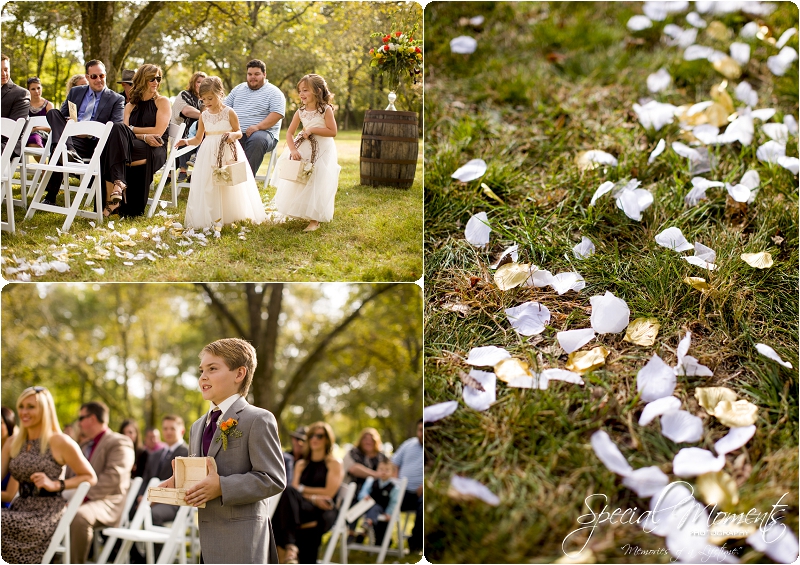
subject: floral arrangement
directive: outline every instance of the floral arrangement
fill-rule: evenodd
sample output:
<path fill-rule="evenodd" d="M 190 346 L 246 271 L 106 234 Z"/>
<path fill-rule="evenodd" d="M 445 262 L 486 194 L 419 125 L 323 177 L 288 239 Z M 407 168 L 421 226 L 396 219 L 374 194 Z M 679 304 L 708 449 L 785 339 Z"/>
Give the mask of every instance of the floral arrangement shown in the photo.
<path fill-rule="evenodd" d="M 381 38 L 382 43 L 379 47 L 370 49 L 369 53 L 371 58 L 370 67 L 379 73 L 388 75 L 390 87 L 392 89 L 399 84 L 402 78 L 408 76 L 416 83 L 417 77 L 422 71 L 422 58 L 421 40 L 414 39 L 415 27 L 407 31 L 395 31 L 388 34 L 384 34 L 377 32 L 370 35 L 374 38 Z"/>
<path fill-rule="evenodd" d="M 220 436 L 218 437 L 216 441 L 222 441 L 223 451 L 227 450 L 229 436 L 235 438 L 242 437 L 242 432 L 236 428 L 238 422 L 235 418 L 230 418 L 219 424 L 221 432 Z"/>

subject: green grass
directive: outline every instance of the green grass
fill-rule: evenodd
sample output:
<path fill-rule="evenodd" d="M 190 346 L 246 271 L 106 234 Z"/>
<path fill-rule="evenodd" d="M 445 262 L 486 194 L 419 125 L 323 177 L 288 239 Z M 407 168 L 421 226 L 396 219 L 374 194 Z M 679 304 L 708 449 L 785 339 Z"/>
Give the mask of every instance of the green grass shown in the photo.
<path fill-rule="evenodd" d="M 210 238 L 207 247 L 195 244 L 181 248 L 167 230 L 162 236 L 169 249 L 158 249 L 152 240 L 143 240 L 140 233 L 132 237 L 137 246 L 121 248 L 136 255 L 138 251 L 155 252 L 162 257 L 152 262 L 147 259 L 135 261 L 119 257 L 113 251 L 113 244 L 120 238 L 112 234 L 108 224 L 91 228 L 89 220 L 77 217 L 69 233 L 59 235 L 64 216 L 38 211 L 30 220 L 23 222 L 24 213 L 20 207 L 15 210 L 17 234 L 2 233 L 5 279 L 12 280 L 6 269 L 43 257 L 45 261 L 53 260 L 52 252 L 66 248 L 70 255 L 70 270 L 62 274 L 51 270 L 33 281 L 416 281 L 422 275 L 422 166 L 420 157 L 413 187 L 408 190 L 362 186 L 359 177 L 360 131 L 340 132 L 336 140 L 341 168 L 334 219 L 315 232 L 303 233 L 306 221 L 292 220 L 281 224 L 241 225 L 222 229 L 221 239 Z M 183 223 L 188 191 L 182 191 L 177 209 L 167 208 L 168 217 L 124 219 L 112 215 L 114 231 L 125 234 L 133 228 L 140 232 L 175 221 Z M 106 260 L 88 259 L 96 265 L 86 265 L 84 253 L 92 254 L 97 242 L 112 252 Z M 270 186 L 262 196 L 264 203 L 272 201 L 275 189 Z M 194 250 L 189 256 L 179 256 L 178 251 Z M 248 227 L 243 239 L 239 237 L 242 225 Z M 169 198 L 168 186 L 161 198 Z M 104 274 L 98 274 L 93 269 L 104 268 Z M 261 169 L 262 174 L 266 171 L 266 160 Z"/>
<path fill-rule="evenodd" d="M 656 465 L 670 475 L 673 454 L 691 444 L 676 444 L 661 435 L 658 421 L 643 428 L 637 422 L 644 404 L 636 395 L 636 373 L 654 352 L 673 365 L 677 343 L 688 329 L 693 335 L 690 353 L 714 371 L 713 378 L 679 377 L 676 391 L 683 408 L 704 419 L 705 435 L 696 447 L 709 449 L 728 429 L 702 412 L 693 396 L 695 387 L 725 385 L 759 407 L 756 436 L 743 448 L 728 456 L 725 470 L 738 481 L 740 498 L 736 511 L 767 510 L 785 493 L 787 525 L 798 530 L 798 373 L 758 356 L 754 344 L 766 342 L 796 366 L 798 346 L 798 201 L 796 177 L 783 168 L 758 162 L 755 148 L 768 140 L 757 121 L 753 145 L 712 148 L 718 163 L 704 178 L 735 183 L 749 167 L 759 171 L 762 187 L 754 203 L 743 210 L 727 204 L 724 189 L 710 189 L 700 206 L 685 209 L 682 199 L 691 187 L 688 162 L 668 149 L 681 136 L 677 122 L 656 133 L 642 129 L 631 105 L 647 95 L 646 76 L 665 66 L 676 83 L 656 99 L 677 105 L 709 99 L 709 89 L 723 80 L 708 63 L 682 61 L 680 49 L 660 44 L 660 28 L 671 21 L 687 28 L 683 15 L 672 16 L 649 32 L 632 36 L 624 25 L 642 7 L 633 3 L 439 3 L 426 6 L 425 285 L 425 405 L 462 398 L 459 372 L 470 370 L 461 360 L 473 346 L 498 345 L 537 367 L 564 367 L 567 358 L 554 339 L 557 331 L 589 327 L 590 296 L 610 291 L 627 301 L 633 318 L 654 315 L 662 324 L 655 346 L 645 348 L 622 341 L 623 333 L 598 338 L 611 352 L 605 366 L 584 376 L 585 387 L 555 382 L 545 391 L 513 389 L 498 381 L 496 405 L 481 413 L 462 403 L 453 415 L 429 426 L 426 432 L 426 558 L 433 563 L 500 563 L 551 562 L 563 556 L 562 539 L 578 527 L 587 495 L 605 493 L 611 508 L 647 508 L 648 500 L 639 498 L 595 457 L 588 440 L 595 430 L 606 430 L 634 468 Z M 584 291 L 557 296 L 550 288 L 499 291 L 488 266 L 505 246 L 520 244 L 520 261 L 556 272 L 578 270 L 588 283 Z M 752 59 L 743 76 L 759 91 L 759 107 L 776 107 L 778 120 L 798 112 L 797 63 L 782 77 L 773 77 L 764 64 L 777 50 L 753 39 Z M 630 556 L 621 549 L 626 543 L 646 549 L 664 548 L 664 540 L 635 526 L 600 525 L 588 545 L 599 562 L 669 562 L 669 556 Z M 655 196 L 641 223 L 626 219 L 608 194 L 589 209 L 590 198 L 601 182 L 635 178 Z M 667 227 L 678 226 L 690 242 L 699 241 L 717 251 L 719 269 L 708 274 L 655 243 L 654 236 Z M 542 301 L 552 312 L 551 324 L 540 337 L 524 338 L 511 329 L 503 310 L 529 300 Z M 499 507 L 453 500 L 446 492 L 455 473 L 479 480 L 501 498 Z M 489 250 L 478 250 L 464 240 L 463 230 L 471 214 L 486 211 L 492 228 Z M 580 172 L 573 161 L 578 151 L 601 149 L 619 158 L 618 168 Z M 489 169 L 482 179 L 464 184 L 449 178 L 452 172 L 473 157 L 485 159 Z M 764 20 L 777 36 L 798 22 L 796 6 L 785 5 Z M 753 270 L 739 259 L 740 253 L 769 250 L 776 264 L 768 270 Z M 470 56 L 450 54 L 449 39 L 464 34 L 478 38 L 478 50 Z M 576 260 L 570 251 L 583 235 L 595 241 L 597 252 L 590 259 Z M 686 276 L 706 276 L 714 292 L 705 296 L 681 281 Z M 459 18 L 483 14 L 487 20 L 480 32 L 459 26 Z M 646 160 L 659 138 L 667 140 L 667 150 L 650 166 Z M 714 18 L 738 31 L 746 19 L 739 13 Z M 711 42 L 701 30 L 698 42 L 726 51 L 729 42 Z M 467 316 L 442 308 L 446 302 L 470 306 Z M 747 547 L 742 562 L 770 560 Z M 503 203 L 486 196 L 480 185 L 485 182 Z M 797 156 L 797 137 L 787 145 L 787 154 Z"/>

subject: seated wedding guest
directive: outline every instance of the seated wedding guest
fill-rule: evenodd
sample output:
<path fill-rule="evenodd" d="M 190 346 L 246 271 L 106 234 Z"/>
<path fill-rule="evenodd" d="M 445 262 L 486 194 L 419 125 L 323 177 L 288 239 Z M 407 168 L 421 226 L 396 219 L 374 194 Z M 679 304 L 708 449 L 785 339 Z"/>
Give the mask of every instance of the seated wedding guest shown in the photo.
<path fill-rule="evenodd" d="M 362 431 L 357 443 L 344 457 L 343 464 L 346 475 L 344 483 L 357 482 L 357 493 L 361 489 L 367 478 L 378 478 L 377 468 L 379 463 L 387 458 L 381 453 L 382 445 L 380 435 L 375 428 L 366 428 Z"/>
<path fill-rule="evenodd" d="M 81 444 L 81 450 L 97 475 L 97 483 L 91 487 L 71 524 L 70 533 L 72 563 L 86 563 L 92 542 L 95 527 L 99 528 L 116 526 L 120 520 L 126 496 L 131 480 L 130 474 L 134 463 L 135 455 L 132 442 L 128 437 L 114 432 L 108 428 L 108 407 L 101 402 L 92 401 L 81 405 L 79 420 L 83 436 L 90 439 Z"/>
<path fill-rule="evenodd" d="M 1 419 L 0 436 L 2 438 L 0 446 L 4 446 L 7 441 L 13 440 L 15 431 L 15 417 L 14 413 L 10 408 L 3 406 L 0 410 Z M 2 480 L 2 508 L 9 508 L 10 502 L 13 498 L 13 492 L 16 492 L 17 484 L 9 472 L 3 475 Z M 10 490 L 8 494 L 5 491 Z"/>
<path fill-rule="evenodd" d="M 127 69 L 123 69 L 121 75 L 121 80 L 117 81 L 117 84 L 122 84 L 123 88 L 123 92 L 119 92 L 125 99 L 126 104 L 130 101 L 130 93 L 133 87 L 133 79 L 135 71 Z"/>
<path fill-rule="evenodd" d="M 57 146 L 70 116 L 68 103 L 72 102 L 77 107 L 77 117 L 79 122 L 94 121 L 102 123 L 121 122 L 123 118 L 124 98 L 106 87 L 106 69 L 101 60 L 90 60 L 85 64 L 87 85 L 72 87 L 60 109 L 54 109 L 46 113 L 51 130 L 51 153 Z M 94 137 L 78 137 L 74 136 L 67 139 L 66 146 L 69 160 L 73 162 L 82 162 L 91 158 L 97 145 L 98 140 Z M 63 174 L 59 172 L 53 172 L 48 182 L 43 202 L 47 204 L 55 204 L 57 196 L 62 184 Z"/>
<path fill-rule="evenodd" d="M 139 427 L 135 419 L 127 419 L 122 422 L 119 429 L 119 433 L 130 438 L 133 443 L 135 452 L 135 461 L 131 474 L 131 478 L 143 476 L 148 456 L 148 452 L 145 448 L 141 441 Z"/>
<path fill-rule="evenodd" d="M 106 217 L 113 213 L 118 213 L 122 216 L 140 216 L 145 212 L 150 188 L 155 172 L 162 168 L 166 160 L 169 121 L 171 117 L 171 107 L 168 99 L 157 92 L 162 79 L 162 69 L 156 65 L 144 64 L 135 73 L 129 101 L 124 110 L 123 123 L 115 123 L 108 138 L 103 154 L 101 175 L 103 179 L 105 207 L 103 213 Z"/>
<path fill-rule="evenodd" d="M 296 464 L 292 485 L 286 488 L 275 511 L 274 535 L 281 563 L 316 563 L 318 550 L 322 535 L 333 526 L 337 513 L 334 501 L 342 482 L 343 474 L 342 464 L 331 454 L 335 439 L 332 428 L 325 422 L 317 422 L 306 427 L 308 440 L 304 458 Z M 315 526 L 301 530 L 301 526 L 310 524 L 316 522 Z M 298 542 L 302 530 L 302 543 Z"/>
<path fill-rule="evenodd" d="M 15 84 L 10 77 L 10 58 L 3 53 L 0 57 L 0 82 L 2 85 L 0 88 L 0 116 L 16 121 L 20 118 L 27 118 L 30 106 L 30 93 L 24 88 Z M 22 140 L 20 139 L 17 143 L 16 147 L 14 151 L 14 156 L 21 155 Z M 3 138 L 0 147 L 5 148 L 7 138 Z"/>
<path fill-rule="evenodd" d="M 37 77 L 28 78 L 27 87 L 30 93 L 30 103 L 29 116 L 34 117 L 45 116 L 47 112 L 53 109 L 53 104 L 42 97 L 42 87 L 40 79 Z M 35 147 L 44 148 L 50 128 L 41 126 L 33 127 L 27 142 L 27 147 Z"/>
<path fill-rule="evenodd" d="M 400 491 L 395 486 L 393 477 L 394 471 L 394 465 L 387 459 L 382 459 L 377 467 L 378 478 L 368 477 L 365 481 L 357 496 L 357 500 L 362 500 L 368 497 L 375 501 L 375 505 L 368 509 L 364 516 L 366 529 L 373 532 L 369 537 L 373 543 L 381 543 L 386 532 L 386 523 L 396 506 Z M 382 523 L 378 521 L 381 517 L 385 519 Z"/>
<path fill-rule="evenodd" d="M 83 86 L 89 84 L 85 74 L 77 74 L 72 76 L 67 80 L 66 85 L 66 89 L 65 96 L 67 96 L 72 88 L 76 86 Z"/>
<path fill-rule="evenodd" d="M 160 432 L 158 428 L 149 427 L 145 429 L 144 440 L 144 446 L 149 453 L 153 453 L 161 449 L 166 445 L 161 440 Z"/>
<path fill-rule="evenodd" d="M 96 474 L 75 442 L 60 431 L 53 399 L 47 388 L 36 386 L 24 390 L 17 401 L 17 408 L 20 419 L 20 431 L 11 442 L 7 442 L 2 451 L 2 473 L 9 471 L 19 484 L 19 495 L 11 504 L 11 508 L 2 510 L 2 522 L 0 526 L 2 557 L 7 563 L 40 563 L 67 504 L 61 493 L 67 488 L 76 488 L 84 480 L 95 486 L 97 479 Z M 65 464 L 74 471 L 74 476 L 67 479 L 61 479 Z"/>
<path fill-rule="evenodd" d="M 409 550 L 415 552 L 422 549 L 423 524 L 422 510 L 423 506 L 423 484 L 424 458 L 422 440 L 423 442 L 423 419 L 417 421 L 417 436 L 404 441 L 395 453 L 392 461 L 398 468 L 398 478 L 408 478 L 406 490 L 400 511 L 415 511 L 415 522 L 411 536 L 408 541 Z"/>
<path fill-rule="evenodd" d="M 208 76 L 202 72 L 195 72 L 191 77 L 186 90 L 182 91 L 176 98 L 172 106 L 172 115 L 171 122 L 177 125 L 186 124 L 182 138 L 194 137 L 194 133 L 190 135 L 190 130 L 197 122 L 201 114 L 203 108 L 203 104 L 199 97 L 199 89 L 203 79 Z M 197 148 L 179 157 L 179 174 L 177 180 L 179 182 L 188 182 L 187 165 L 192 155 L 197 152 Z"/>

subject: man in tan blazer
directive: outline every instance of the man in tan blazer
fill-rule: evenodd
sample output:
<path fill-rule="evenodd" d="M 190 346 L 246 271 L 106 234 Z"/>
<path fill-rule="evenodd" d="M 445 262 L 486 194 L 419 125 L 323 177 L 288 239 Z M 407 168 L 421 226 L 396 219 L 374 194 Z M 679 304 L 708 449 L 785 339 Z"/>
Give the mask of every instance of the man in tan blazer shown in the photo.
<path fill-rule="evenodd" d="M 82 436 L 87 439 L 81 445 L 82 450 L 98 477 L 97 483 L 90 488 L 84 501 L 71 524 L 71 563 L 86 563 L 95 527 L 112 527 L 117 525 L 121 517 L 126 496 L 131 480 L 131 471 L 136 457 L 132 441 L 126 436 L 111 431 L 108 427 L 108 407 L 100 402 L 90 402 L 81 406 L 79 420 Z"/>

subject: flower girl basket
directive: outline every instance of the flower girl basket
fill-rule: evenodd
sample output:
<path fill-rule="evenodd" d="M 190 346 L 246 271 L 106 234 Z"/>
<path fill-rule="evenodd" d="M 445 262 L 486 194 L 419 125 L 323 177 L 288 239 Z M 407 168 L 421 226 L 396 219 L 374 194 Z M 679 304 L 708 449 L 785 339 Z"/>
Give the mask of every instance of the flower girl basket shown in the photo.
<path fill-rule="evenodd" d="M 289 159 L 283 162 L 280 168 L 279 177 L 281 179 L 303 184 L 307 182 L 310 177 L 317 159 L 318 147 L 318 142 L 312 134 L 308 139 L 311 144 L 312 152 L 311 159 L 298 161 Z M 302 144 L 305 139 L 299 134 L 294 141 L 296 147 Z"/>
<path fill-rule="evenodd" d="M 175 457 L 175 471 L 174 475 L 176 488 L 151 487 L 148 491 L 148 498 L 151 503 L 159 503 L 183 506 L 189 506 L 185 501 L 185 491 L 198 483 L 207 476 L 206 457 Z M 205 502 L 198 506 L 205 509 Z"/>
<path fill-rule="evenodd" d="M 214 187 L 227 187 L 236 185 L 247 181 L 247 172 L 246 168 L 250 165 L 245 161 L 238 162 L 237 147 L 235 143 L 232 146 L 232 159 L 223 164 L 224 153 L 227 142 L 225 139 L 221 139 L 217 154 L 217 160 L 216 164 L 212 169 L 212 178 Z"/>

